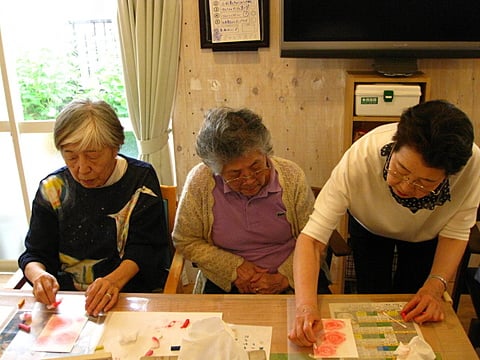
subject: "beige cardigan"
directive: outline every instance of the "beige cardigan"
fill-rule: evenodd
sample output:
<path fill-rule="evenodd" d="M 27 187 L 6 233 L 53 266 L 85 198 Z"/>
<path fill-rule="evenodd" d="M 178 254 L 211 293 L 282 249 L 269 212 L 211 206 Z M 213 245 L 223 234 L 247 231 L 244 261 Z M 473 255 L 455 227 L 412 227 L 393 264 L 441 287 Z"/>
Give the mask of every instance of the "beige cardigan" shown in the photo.
<path fill-rule="evenodd" d="M 179 201 L 173 233 L 173 239 L 176 249 L 182 253 L 185 258 L 196 264 L 206 277 L 227 292 L 231 290 L 232 283 L 237 277 L 236 269 L 244 262 L 243 258 L 222 249 L 214 245 L 211 236 L 213 221 L 213 210 L 214 199 L 212 194 L 215 184 L 212 172 L 205 164 L 199 163 L 189 172 Z M 314 197 L 302 169 L 292 161 L 272 156 L 270 159 L 278 175 L 279 183 L 283 190 L 282 200 L 287 210 L 286 217 L 291 226 L 292 235 L 297 237 L 307 222 L 313 209 Z M 294 288 L 293 271 L 293 251 L 290 255 L 278 269 L 279 272 L 287 277 L 291 287 Z"/>

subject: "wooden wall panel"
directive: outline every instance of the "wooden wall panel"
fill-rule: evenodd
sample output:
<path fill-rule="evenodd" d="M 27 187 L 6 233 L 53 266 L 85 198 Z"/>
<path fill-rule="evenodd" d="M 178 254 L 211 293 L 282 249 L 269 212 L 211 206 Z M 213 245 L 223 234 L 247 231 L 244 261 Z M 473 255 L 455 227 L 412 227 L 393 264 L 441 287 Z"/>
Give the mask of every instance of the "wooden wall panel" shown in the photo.
<path fill-rule="evenodd" d="M 215 106 L 248 107 L 260 114 L 271 131 L 276 155 L 288 158 L 298 163 L 305 171 L 311 186 L 322 186 L 342 154 L 343 138 L 345 75 L 347 70 L 371 70 L 372 59 L 302 59 L 280 58 L 279 41 L 279 11 L 278 0 L 270 0 L 270 47 L 248 52 L 213 52 L 209 49 L 200 49 L 198 0 L 183 0 L 183 21 L 179 79 L 173 121 L 173 126 L 177 181 L 180 191 L 190 168 L 200 161 L 195 153 L 195 138 L 206 110 Z M 480 96 L 480 59 L 466 59 L 458 60 L 433 59 L 419 61 L 419 68 L 432 78 L 432 98 L 443 98 L 455 103 L 471 116 L 480 135 L 480 103 L 474 95 Z"/>

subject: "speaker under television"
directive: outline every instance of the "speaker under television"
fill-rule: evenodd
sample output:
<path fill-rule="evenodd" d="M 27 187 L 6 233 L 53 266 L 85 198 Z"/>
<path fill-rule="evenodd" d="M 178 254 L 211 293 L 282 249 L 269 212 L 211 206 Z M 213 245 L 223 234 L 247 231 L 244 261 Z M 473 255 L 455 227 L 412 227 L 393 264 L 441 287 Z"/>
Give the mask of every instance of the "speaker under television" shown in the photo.
<path fill-rule="evenodd" d="M 281 6 L 280 32 L 281 36 L 280 47 L 282 57 L 317 58 L 375 58 L 374 70 L 389 76 L 407 76 L 417 71 L 417 58 L 480 58 L 480 27 L 477 22 L 480 17 L 479 0 L 370 0 L 366 2 L 355 0 L 337 0 L 333 1 L 315 0 L 280 0 Z"/>
<path fill-rule="evenodd" d="M 374 59 L 373 68 L 376 72 L 385 76 L 392 77 L 406 77 L 414 75 L 419 73 L 417 62 L 417 58 L 398 58 L 384 57 Z"/>

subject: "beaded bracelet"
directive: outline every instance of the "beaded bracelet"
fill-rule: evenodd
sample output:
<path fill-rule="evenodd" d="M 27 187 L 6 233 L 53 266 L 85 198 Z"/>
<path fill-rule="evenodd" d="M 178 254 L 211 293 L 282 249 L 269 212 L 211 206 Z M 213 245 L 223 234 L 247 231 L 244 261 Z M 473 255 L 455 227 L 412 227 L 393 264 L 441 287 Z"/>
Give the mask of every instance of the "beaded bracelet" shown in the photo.
<path fill-rule="evenodd" d="M 448 290 L 447 289 L 447 286 L 448 284 L 446 280 L 442 276 L 438 275 L 430 275 L 429 278 L 436 279 L 442 282 L 442 283 L 444 287 L 444 291 Z"/>

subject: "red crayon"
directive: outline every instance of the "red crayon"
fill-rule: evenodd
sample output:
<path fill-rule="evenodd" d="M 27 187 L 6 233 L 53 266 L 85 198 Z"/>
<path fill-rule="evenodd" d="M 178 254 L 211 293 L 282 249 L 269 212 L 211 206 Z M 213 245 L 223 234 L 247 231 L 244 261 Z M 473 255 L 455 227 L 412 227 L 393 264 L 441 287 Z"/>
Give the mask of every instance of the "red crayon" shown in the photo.
<path fill-rule="evenodd" d="M 18 325 L 19 329 L 20 329 L 28 333 L 30 333 L 31 329 L 31 327 L 30 326 L 26 324 L 21 323 L 19 324 Z"/>
<path fill-rule="evenodd" d="M 55 309 L 61 304 L 62 300 L 62 298 L 61 298 L 57 301 L 56 301 L 49 305 L 47 305 L 47 309 Z"/>
<path fill-rule="evenodd" d="M 189 324 L 190 320 L 188 319 L 187 318 L 183 324 L 182 324 L 181 328 L 187 328 Z"/>

